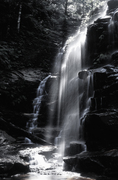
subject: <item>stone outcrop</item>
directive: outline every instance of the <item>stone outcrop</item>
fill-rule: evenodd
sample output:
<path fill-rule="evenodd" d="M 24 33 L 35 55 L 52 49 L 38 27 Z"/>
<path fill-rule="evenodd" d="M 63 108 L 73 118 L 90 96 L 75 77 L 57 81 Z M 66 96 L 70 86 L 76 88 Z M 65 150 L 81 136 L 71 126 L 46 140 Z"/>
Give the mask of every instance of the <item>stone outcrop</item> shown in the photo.
<path fill-rule="evenodd" d="M 45 91 L 41 102 L 40 113 L 39 111 L 38 125 L 39 127 L 44 126 L 50 125 L 51 126 L 55 126 L 57 125 L 58 107 L 58 97 L 59 81 L 59 77 L 56 75 L 51 75 L 49 79 L 47 81 L 45 86 L 45 90 L 43 91 Z"/>
<path fill-rule="evenodd" d="M 20 173 L 26 173 L 30 171 L 29 168 L 29 164 L 24 162 L 22 162 L 24 161 L 18 158 L 20 157 L 8 156 L 10 157 L 5 156 L 7 157 L 0 159 L 0 177 L 3 177 L 1 176 L 5 177 L 13 175 Z"/>
<path fill-rule="evenodd" d="M 94 24 L 92 24 L 88 26 L 87 35 L 87 43 L 86 41 L 87 47 L 87 56 L 85 62 L 84 61 L 85 66 L 89 67 L 93 65 L 99 64 L 100 65 L 104 65 L 102 64 L 108 63 L 108 57 L 107 59 L 106 54 L 110 51 L 109 48 L 109 47 L 111 44 L 109 41 L 109 33 L 108 28 L 111 17 L 109 16 L 104 17 L 106 18 L 101 18 L 95 21 Z"/>
<path fill-rule="evenodd" d="M 118 69 L 112 65 L 107 65 L 103 67 L 98 69 L 93 69 L 93 94 L 91 98 L 90 112 L 87 114 L 85 116 L 82 120 L 84 129 L 83 128 L 84 135 L 83 135 L 86 142 L 87 147 L 88 151 L 95 151 L 103 149 L 110 149 L 118 147 L 118 145 L 116 139 L 118 136 L 118 120 L 117 122 L 118 117 L 118 113 L 117 109 L 118 105 L 117 97 L 118 91 L 118 79 L 117 81 L 118 75 Z"/>
<path fill-rule="evenodd" d="M 89 176 L 93 176 L 98 177 L 95 179 L 103 179 L 108 180 L 116 178 L 115 180 L 117 179 L 118 175 L 118 170 L 117 172 L 118 166 L 118 151 L 117 149 L 113 149 L 113 150 L 102 152 L 93 152 L 95 153 L 87 152 L 83 152 L 75 156 L 69 157 L 65 157 L 64 159 L 65 165 L 65 169 L 67 170 L 71 170 L 75 171 L 80 172 Z M 99 177 L 100 175 L 101 177 L 101 178 Z"/>
<path fill-rule="evenodd" d="M 111 0 L 109 1 L 108 2 L 108 12 L 114 12 L 112 11 L 116 10 L 117 7 L 118 9 L 118 1 L 116 0 L 112 0 L 114 1 Z"/>
<path fill-rule="evenodd" d="M 83 127 L 84 125 L 83 132 L 83 137 L 85 140 L 88 152 L 89 151 L 95 151 L 108 150 L 113 149 L 117 147 L 118 147 L 118 143 L 116 139 L 117 139 L 118 135 L 118 124 L 117 120 L 118 116 L 118 112 L 112 111 L 105 111 L 107 112 L 102 111 L 104 112 L 99 112 L 93 113 L 86 115 L 85 119 L 84 120 Z"/>
<path fill-rule="evenodd" d="M 87 38 L 87 56 L 85 60 L 85 67 L 89 66 L 88 73 L 83 71 L 79 73 L 79 77 L 82 82 L 82 87 L 84 87 L 84 91 L 80 100 L 80 110 L 84 110 L 86 107 L 87 100 L 89 100 L 89 106 L 87 110 L 80 114 L 81 116 L 81 132 L 80 139 L 85 141 L 87 152 L 78 153 L 78 155 L 66 154 L 70 156 L 64 158 L 65 165 L 65 169 L 80 172 L 84 174 L 102 176 L 103 179 L 117 179 L 118 175 L 118 168 L 117 170 L 118 162 L 118 140 L 117 142 L 118 134 L 118 99 L 117 101 L 118 93 L 118 50 L 118 32 L 117 34 L 118 24 L 117 14 L 118 1 L 109 1 L 108 4 L 109 7 L 107 13 L 108 13 L 106 17 L 101 19 L 96 20 L 93 24 L 88 27 Z M 91 83 L 87 82 L 88 80 L 87 73 L 92 79 Z M 90 88 L 88 87 L 88 83 L 89 84 Z M 84 102 L 86 98 L 86 103 Z M 92 92 L 89 90 L 92 89 Z M 81 86 L 80 91 L 81 93 Z"/>
<path fill-rule="evenodd" d="M 87 150 L 90 151 L 96 151 L 105 149 L 108 150 L 118 147 L 118 143 L 117 143 L 116 139 L 118 136 L 118 120 L 117 122 L 118 117 L 118 113 L 117 109 L 118 105 L 117 97 L 118 91 L 118 68 L 113 65 L 108 64 L 100 68 L 92 69 L 91 70 L 91 71 L 93 75 L 93 93 L 91 97 L 89 97 L 90 99 L 90 108 L 88 113 L 81 119 L 83 128 L 83 134 L 81 138 L 85 140 L 87 146 Z"/>
<path fill-rule="evenodd" d="M 108 1 L 109 10 L 108 12 L 112 10 L 113 13 L 105 17 L 106 18 L 96 20 L 93 24 L 88 27 L 87 38 L 88 47 L 89 59 L 87 59 L 90 67 L 89 70 L 93 77 L 93 94 L 89 97 L 90 101 L 90 108 L 88 113 L 82 118 L 82 122 L 84 130 L 84 138 L 87 145 L 88 151 L 95 151 L 105 149 L 112 149 L 118 147 L 117 140 L 116 142 L 116 137 L 118 137 L 117 130 L 118 132 L 118 124 L 117 120 L 118 114 L 117 107 L 118 109 L 118 102 L 116 97 L 118 96 L 118 70 L 117 65 L 118 65 L 116 48 L 117 48 L 116 26 L 118 21 L 116 17 L 117 10 L 116 9 L 118 5 L 118 1 Z M 94 38 L 93 36 L 94 33 Z M 109 51 L 109 56 L 108 54 Z"/>
<path fill-rule="evenodd" d="M 18 144 L 14 144 L 16 143 L 16 140 L 12 137 L 8 135 L 5 131 L 0 130 L 0 175 L 1 179 L 3 176 L 4 178 L 9 176 L 21 173 L 26 173 L 30 171 L 29 167 L 29 163 L 24 161 L 18 154 Z"/>

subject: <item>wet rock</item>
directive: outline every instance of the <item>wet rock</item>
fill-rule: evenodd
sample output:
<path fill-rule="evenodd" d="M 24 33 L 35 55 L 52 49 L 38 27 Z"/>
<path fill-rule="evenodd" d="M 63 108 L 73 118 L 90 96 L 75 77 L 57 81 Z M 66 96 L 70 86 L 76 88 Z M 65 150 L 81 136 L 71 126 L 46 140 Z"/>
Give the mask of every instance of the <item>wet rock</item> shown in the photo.
<path fill-rule="evenodd" d="M 102 69 L 103 68 L 92 69 L 93 79 L 93 95 L 91 92 L 91 102 L 90 104 L 91 108 L 89 109 L 93 110 L 97 110 L 105 108 L 110 108 L 114 109 L 117 108 L 118 105 L 116 97 L 118 93 L 118 68 L 113 65 L 107 65 Z"/>
<path fill-rule="evenodd" d="M 85 78 L 87 79 L 82 80 L 84 79 L 79 79 L 79 100 L 80 116 L 82 115 L 86 108 L 88 108 L 89 101 L 89 97 L 92 97 L 93 95 L 93 76 L 91 72 L 89 70 L 87 74 L 90 74 Z M 83 74 L 83 70 L 82 72 L 81 76 Z"/>
<path fill-rule="evenodd" d="M 87 146 L 87 150 L 90 151 L 96 151 L 104 149 L 110 149 L 114 148 L 118 146 L 118 141 L 117 143 L 116 137 L 118 137 L 118 124 L 117 120 L 118 116 L 118 113 L 114 111 L 110 111 L 106 112 L 102 111 L 104 112 L 93 113 L 86 115 L 86 116 L 83 121 L 84 121 L 83 126 L 83 135 L 85 142 Z"/>
<path fill-rule="evenodd" d="M 82 71 L 78 73 L 78 77 L 81 79 L 86 79 L 89 74 L 89 72 L 87 71 Z"/>
<path fill-rule="evenodd" d="M 82 143 L 78 141 L 79 142 L 73 141 L 69 143 L 71 144 L 69 146 L 65 148 L 65 152 L 64 155 L 66 156 L 70 156 L 78 154 L 83 151 L 84 151 L 84 143 Z"/>
<path fill-rule="evenodd" d="M 9 171 L 9 175 L 11 175 L 21 173 L 26 173 L 30 172 L 29 165 L 29 164 L 17 162 L 16 163 L 15 162 L 13 166 Z"/>
<path fill-rule="evenodd" d="M 58 94 L 57 96 L 59 89 L 59 77 L 54 75 L 51 75 L 47 81 L 45 87 L 43 97 L 41 103 L 39 115 L 38 121 L 38 125 L 39 127 L 43 126 L 43 127 L 47 125 L 48 124 L 53 125 L 51 126 L 56 126 L 57 124 L 56 118 L 57 120 L 58 118 Z"/>
<path fill-rule="evenodd" d="M 18 157 L 16 156 L 7 156 L 3 158 L 0 158 L 0 176 L 4 176 L 2 175 L 6 176 L 4 175 L 9 176 L 14 175 L 20 173 L 26 173 L 30 171 L 29 169 L 29 165 L 30 164 L 26 163 Z"/>
<path fill-rule="evenodd" d="M 107 177 L 118 177 L 118 173 L 117 169 L 118 163 L 118 150 L 116 149 L 110 149 L 112 150 L 101 152 L 103 151 L 97 152 L 92 152 L 94 153 L 87 152 L 83 152 L 75 156 L 69 157 L 64 157 L 64 159 L 63 159 L 65 163 L 66 169 L 71 168 L 75 171 L 80 172 L 83 174 L 88 174 L 93 173 L 95 176 L 95 174 L 100 175 L 105 175 Z"/>
<path fill-rule="evenodd" d="M 82 125 L 84 134 L 83 136 L 85 140 L 87 147 L 88 151 L 95 151 L 103 149 L 107 149 L 116 148 L 118 145 L 116 138 L 118 135 L 118 121 L 117 123 L 118 114 L 117 112 L 118 102 L 116 97 L 118 96 L 118 68 L 113 65 L 107 65 L 102 68 L 92 69 L 88 69 L 92 72 L 93 76 L 93 95 L 91 92 L 90 101 L 90 110 L 89 108 L 90 113 L 86 114 L 82 121 Z M 80 109 L 82 105 L 82 103 L 84 102 L 85 96 L 87 100 L 87 96 L 83 94 L 84 99 L 79 99 L 83 101 L 80 101 Z M 87 90 L 85 91 L 87 92 L 83 92 L 87 94 L 89 88 L 83 88 Z M 91 85 L 90 83 L 89 86 Z"/>
<path fill-rule="evenodd" d="M 15 142 L 15 139 L 7 134 L 5 131 L 0 130 L 0 145 L 4 145 Z"/>
<path fill-rule="evenodd" d="M 88 26 L 87 35 L 86 48 L 87 46 L 86 50 L 87 48 L 86 52 L 87 56 L 85 62 L 85 67 L 88 66 L 90 67 L 91 66 L 94 64 L 102 64 L 102 65 L 106 63 L 107 59 L 101 59 L 97 57 L 101 54 L 105 54 L 103 53 L 107 52 L 107 47 L 109 43 L 108 38 L 109 40 L 108 36 L 109 38 L 108 29 L 109 21 L 106 17 L 106 19 L 102 20 L 104 19 L 99 19 L 92 24 Z M 97 61 L 94 62 L 95 58 Z"/>
<path fill-rule="evenodd" d="M 117 167 L 118 163 L 118 153 L 117 149 L 118 145 L 117 139 L 118 135 L 118 102 L 116 97 L 118 96 L 118 67 L 117 69 L 118 61 L 118 52 L 114 50 L 117 49 L 118 45 L 117 28 L 118 30 L 118 14 L 117 10 L 112 14 L 113 20 L 110 16 L 104 19 L 99 19 L 92 24 L 88 27 L 87 36 L 87 56 L 85 64 L 91 66 L 90 70 L 92 71 L 93 77 L 93 95 L 91 96 L 91 100 L 89 112 L 87 112 L 82 121 L 83 135 L 87 148 L 88 152 L 81 153 L 78 155 L 71 157 L 64 158 L 66 165 L 67 170 L 74 170 L 79 172 L 88 173 L 93 173 L 101 175 L 105 175 L 109 177 L 118 177 L 118 171 Z M 112 11 L 118 7 L 118 1 L 109 1 L 108 4 L 109 8 L 108 12 Z M 108 56 L 108 52 L 112 53 Z M 98 67 L 104 67 L 100 69 Z M 85 94 L 83 97 L 87 97 Z M 87 90 L 86 94 L 89 92 Z"/>
<path fill-rule="evenodd" d="M 107 15 L 109 16 L 102 17 L 104 18 L 99 18 L 95 21 L 93 22 L 98 23 L 106 23 L 104 22 L 109 23 L 111 19 L 111 16 Z"/>
<path fill-rule="evenodd" d="M 118 51 L 116 51 L 112 53 L 111 58 L 111 63 L 115 65 L 117 65 L 118 63 Z"/>
<path fill-rule="evenodd" d="M 111 0 L 109 1 L 108 1 L 107 5 L 108 3 L 108 12 L 113 11 L 114 11 L 114 9 L 118 8 L 118 1 L 116 0 L 112 0 L 114 1 Z"/>
<path fill-rule="evenodd" d="M 90 110 L 94 111 L 92 110 L 99 110 L 107 107 L 109 105 L 107 104 L 108 102 L 107 103 L 108 99 L 107 98 L 109 97 L 101 97 L 103 96 L 99 97 L 101 96 L 92 98 L 91 97 Z M 100 96 L 101 91 L 95 91 L 94 95 L 96 95 L 98 92 Z"/>
<path fill-rule="evenodd" d="M 93 82 L 94 90 L 98 89 L 102 89 L 106 84 L 106 77 L 107 79 L 106 73 L 96 72 L 95 72 L 93 76 Z"/>

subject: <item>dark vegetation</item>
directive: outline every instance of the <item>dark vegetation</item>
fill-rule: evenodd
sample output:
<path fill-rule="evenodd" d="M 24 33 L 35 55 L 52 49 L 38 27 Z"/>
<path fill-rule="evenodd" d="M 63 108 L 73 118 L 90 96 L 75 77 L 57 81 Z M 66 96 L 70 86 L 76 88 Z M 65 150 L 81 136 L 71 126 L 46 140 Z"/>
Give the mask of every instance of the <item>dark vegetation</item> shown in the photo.
<path fill-rule="evenodd" d="M 78 28 L 82 20 L 86 18 L 86 16 L 90 16 L 95 13 L 99 13 L 95 3 L 98 5 L 103 1 L 97 1 L 92 4 L 90 0 L 85 2 L 80 0 L 73 1 L 41 0 L 43 1 L 33 0 L 0 0 L 0 65 L 0 117 L 20 127 L 25 128 L 26 123 L 27 119 L 24 118 L 23 113 L 32 113 L 32 102 L 36 95 L 36 90 L 40 82 L 52 69 L 55 58 L 60 48 L 63 47 L 64 43 L 68 36 L 74 33 Z M 38 69 L 40 71 L 44 74 L 38 73 L 38 78 L 31 80 L 32 76 L 31 69 L 33 71 Z M 27 74 L 26 69 L 29 69 L 30 75 L 28 80 L 24 78 Z M 21 71 L 24 70 L 24 73 Z"/>
<path fill-rule="evenodd" d="M 68 35 L 72 32 L 72 28 L 75 29 L 73 25 L 79 26 L 81 19 L 73 18 L 71 13 L 66 16 L 64 8 L 62 2 L 50 1 L 35 1 L 37 0 L 31 1 L 32 0 L 18 1 L 20 0 L 15 1 L 11 0 L 12 1 L 0 1 L 0 28 L 1 26 L 0 33 L 0 69 L 5 70 L 16 69 L 30 67 L 38 67 L 45 68 L 45 70 L 49 71 L 53 64 L 54 58 L 57 53 L 61 43 L 63 44 Z M 20 22 L 18 22 L 19 14 L 20 16 Z"/>
<path fill-rule="evenodd" d="M 61 12 L 57 12 L 57 11 L 50 8 L 48 2 L 43 1 L 38 3 L 26 0 L 22 2 L 18 1 L 4 2 L 0 2 L 0 27 L 2 27 L 0 31 L 0 41 L 1 39 L 0 48 L 0 70 L 10 70 L 11 68 L 16 69 L 30 67 L 40 67 L 44 68 L 48 71 L 53 62 L 52 62 L 57 52 L 59 43 L 55 38 L 55 35 L 59 40 L 63 35 L 62 31 L 63 27 L 63 23 L 59 27 L 59 20 L 63 22 L 63 19 L 59 19 Z M 22 3 L 20 26 L 18 30 L 18 22 L 20 3 Z"/>
<path fill-rule="evenodd" d="M 62 47 L 69 34 L 72 34 L 77 28 L 80 24 L 82 17 L 86 16 L 86 15 L 91 9 L 91 14 L 95 13 L 95 8 L 97 12 L 97 9 L 91 1 L 79 1 L 81 0 L 71 2 L 67 1 L 61 1 L 49 0 L 45 1 L 45 0 L 40 1 L 34 0 L 24 0 L 26 1 L 19 0 L 13 1 L 15 0 L 0 0 L 0 28 L 1 26 L 0 33 L 0 70 L 7 70 L 24 68 L 29 67 L 39 67 L 43 68 L 48 71 L 52 68 L 55 57 L 58 51 L 59 47 Z M 72 9 L 69 8 L 69 5 L 76 5 L 77 9 L 72 12 Z M 101 1 L 97 1 L 97 5 L 101 3 Z"/>
<path fill-rule="evenodd" d="M 15 124 L 17 126 L 25 129 L 26 125 L 26 121 L 28 120 L 29 116 L 24 116 L 24 113 L 33 113 L 32 102 L 36 95 L 36 90 L 40 82 L 52 69 L 55 57 L 60 47 L 62 47 L 68 35 L 73 33 L 73 31 L 77 29 L 81 22 L 81 19 L 76 16 L 72 16 L 72 12 L 68 11 L 68 14 L 65 14 L 65 10 L 64 5 L 61 1 L 50 0 L 46 1 L 28 0 L 23 1 L 17 0 L 1 0 L 0 3 L 0 68 L 0 116 L 1 120 L 3 119 L 7 122 Z M 26 69 L 29 69 L 29 78 L 28 80 L 24 78 L 27 74 Z M 38 70 L 44 73 L 38 73 L 38 76 L 32 80 L 32 76 L 36 75 Z M 12 134 L 9 128 L 7 128 L 8 133 Z M 6 130 L 6 127 L 1 125 L 1 129 L 3 126 L 3 130 Z M 37 70 L 32 75 L 31 68 L 33 71 Z M 24 70 L 24 73 L 21 71 Z M 2 124 L 2 120 L 0 123 Z"/>

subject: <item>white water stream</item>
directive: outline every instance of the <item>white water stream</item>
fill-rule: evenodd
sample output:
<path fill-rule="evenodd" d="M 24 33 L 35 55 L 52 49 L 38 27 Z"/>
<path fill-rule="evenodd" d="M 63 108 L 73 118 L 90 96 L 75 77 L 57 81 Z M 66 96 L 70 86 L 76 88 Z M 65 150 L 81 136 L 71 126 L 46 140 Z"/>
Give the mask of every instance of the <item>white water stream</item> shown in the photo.
<path fill-rule="evenodd" d="M 58 126 L 61 126 L 62 131 L 61 131 L 59 136 L 56 139 L 57 146 L 61 140 L 60 146 L 61 145 L 61 158 L 58 156 L 60 156 L 60 152 L 58 153 L 52 153 L 52 156 L 48 159 L 45 158 L 45 156 L 40 155 L 41 151 L 41 149 L 37 147 L 37 148 L 26 150 L 28 152 L 30 159 L 30 167 L 33 172 L 39 172 L 41 177 L 41 175 L 46 175 L 44 179 L 46 179 L 47 174 L 48 176 L 47 180 L 53 180 L 56 174 L 56 180 L 58 179 L 62 179 L 62 175 L 64 175 L 63 167 L 63 163 L 62 159 L 64 150 L 65 148 L 65 144 L 78 140 L 80 122 L 79 121 L 80 117 L 79 108 L 79 101 L 80 97 L 79 94 L 79 90 L 80 82 L 78 78 L 78 72 L 82 70 L 82 60 L 84 59 L 85 55 L 85 47 L 87 27 L 90 24 L 86 24 L 84 28 L 83 27 L 81 31 L 80 28 L 77 33 L 73 36 L 68 38 L 60 54 L 57 55 L 59 61 L 59 57 L 63 55 L 63 56 L 60 75 L 59 97 L 58 108 Z M 50 76 L 47 76 L 41 83 L 37 91 L 37 96 L 34 100 L 34 111 L 33 113 L 34 115 L 32 119 L 28 125 L 29 131 L 30 131 L 37 126 L 37 118 L 39 113 L 41 101 L 43 95 L 45 84 Z M 106 14 L 106 8 L 108 7 L 104 7 L 103 12 L 98 13 L 100 14 L 94 18 L 90 23 L 93 23 L 96 19 L 100 17 L 104 17 Z M 80 175 L 78 174 L 77 173 L 77 178 L 74 178 L 79 180 Z M 66 178 L 63 179 L 66 179 L 72 175 L 67 176 L 67 172 L 66 174 Z M 39 175 L 38 177 L 31 178 L 32 179 L 39 179 Z M 44 146 L 42 151 L 46 151 Z M 89 94 L 88 97 L 88 103 L 86 104 L 89 104 Z M 33 177 L 29 175 L 28 179 L 30 180 L 30 177 Z M 40 178 L 43 180 L 43 176 Z M 50 151 L 49 148 L 48 151 Z M 88 79 L 90 78 L 89 76 Z"/>
<path fill-rule="evenodd" d="M 51 76 L 52 75 L 48 75 L 46 78 L 41 81 L 37 90 L 37 95 L 35 99 L 33 101 L 33 116 L 29 121 L 26 126 L 26 127 L 29 131 L 30 132 L 35 128 L 37 127 L 37 121 L 40 111 L 40 110 L 42 99 L 45 94 L 44 90 L 45 92 L 45 86 L 47 81 Z"/>
<path fill-rule="evenodd" d="M 80 96 L 79 87 L 81 86 L 82 80 L 79 80 L 78 75 L 79 72 L 83 70 L 82 63 L 82 62 L 86 56 L 86 42 L 87 26 L 93 23 L 96 19 L 101 18 L 102 18 L 106 15 L 107 5 L 105 5 L 105 6 L 101 12 L 90 20 L 89 23 L 83 25 L 85 26 L 81 27 L 80 27 L 76 34 L 73 36 L 68 38 L 63 49 L 64 54 L 63 55 L 63 59 L 61 67 L 60 79 L 59 96 L 59 109 L 58 114 L 59 112 L 58 119 L 58 125 L 62 127 L 61 133 L 60 133 L 59 137 L 56 138 L 56 142 L 57 144 L 61 142 L 62 146 L 61 147 L 61 151 L 63 152 L 65 148 L 65 146 L 69 144 L 72 141 L 77 141 L 79 137 L 80 117 L 80 109 L 79 105 L 80 105 L 79 99 L 80 101 Z M 88 109 L 89 101 L 89 95 L 86 100 L 86 109 Z M 89 90 L 89 86 L 88 85 L 87 93 L 88 95 Z M 88 81 L 90 80 L 90 76 L 88 76 Z"/>

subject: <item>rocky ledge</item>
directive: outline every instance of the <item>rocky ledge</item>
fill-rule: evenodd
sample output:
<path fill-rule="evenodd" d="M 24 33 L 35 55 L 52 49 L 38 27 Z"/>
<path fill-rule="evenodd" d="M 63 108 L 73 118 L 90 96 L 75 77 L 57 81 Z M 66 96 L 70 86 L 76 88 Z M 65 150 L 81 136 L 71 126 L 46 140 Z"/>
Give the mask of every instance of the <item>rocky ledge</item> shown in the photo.
<path fill-rule="evenodd" d="M 106 180 L 107 179 L 111 179 L 115 180 L 115 177 L 117 180 L 118 174 L 118 149 L 111 149 L 113 150 L 105 151 L 87 152 L 83 152 L 77 155 L 69 157 L 69 156 L 64 158 L 65 165 L 65 169 L 68 170 L 72 170 L 78 172 L 82 173 L 80 174 L 85 174 L 87 175 L 96 177 L 96 179 L 102 179 Z"/>
<path fill-rule="evenodd" d="M 4 177 L 4 178 L 12 175 L 22 173 L 26 173 L 30 171 L 29 167 L 29 163 L 23 160 L 18 153 L 18 149 L 21 148 L 17 143 L 16 145 L 16 140 L 10 136 L 4 131 L 1 131 L 0 129 L 0 177 Z"/>

